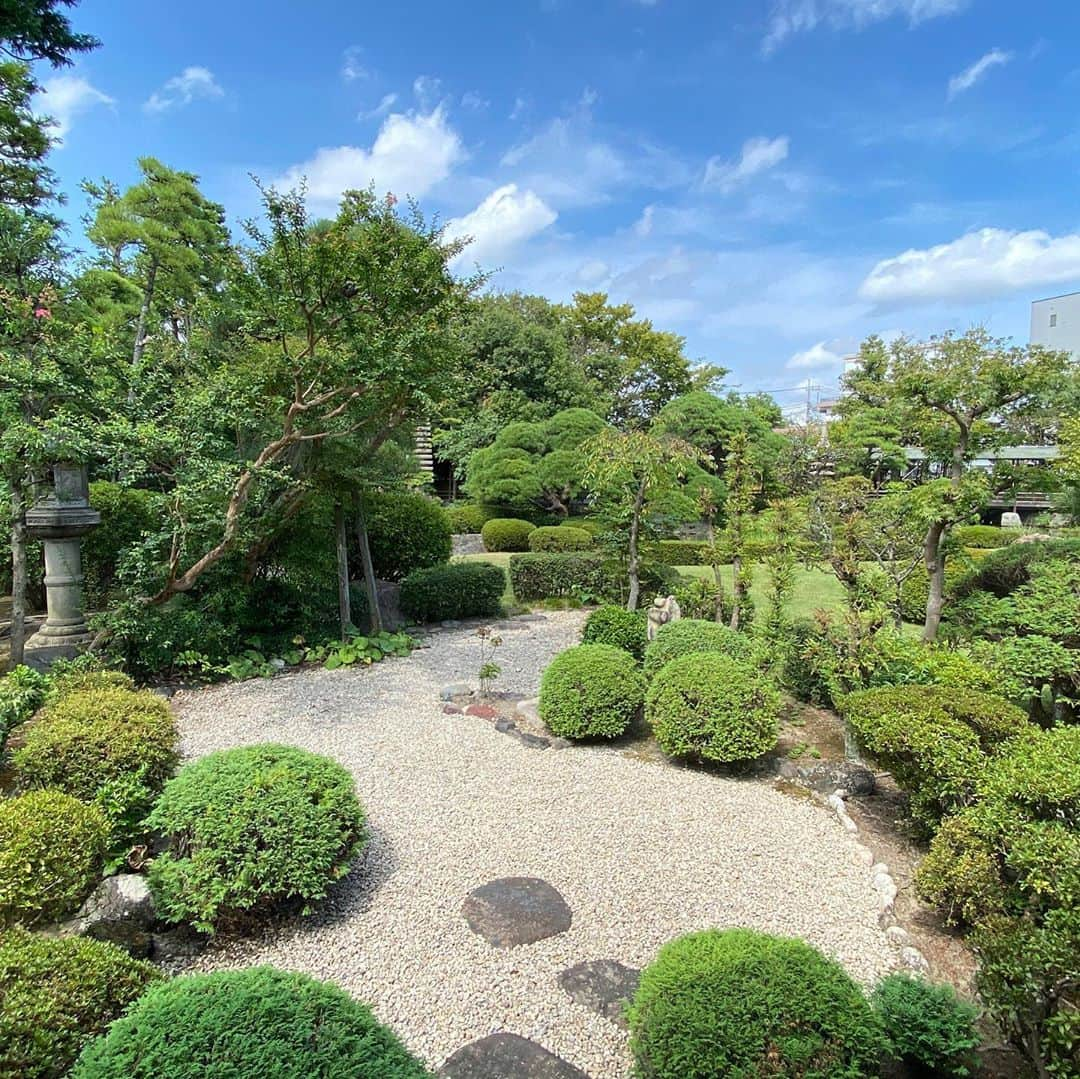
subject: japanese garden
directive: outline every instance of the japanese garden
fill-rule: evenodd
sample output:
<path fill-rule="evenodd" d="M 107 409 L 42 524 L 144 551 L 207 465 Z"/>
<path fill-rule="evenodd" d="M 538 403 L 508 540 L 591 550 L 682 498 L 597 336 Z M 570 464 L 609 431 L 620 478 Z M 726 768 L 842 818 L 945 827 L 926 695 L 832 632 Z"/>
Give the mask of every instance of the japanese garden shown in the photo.
<path fill-rule="evenodd" d="M 845 368 L 829 423 L 738 386 L 725 366 L 690 356 L 686 338 L 612 292 L 569 288 L 560 299 L 500 287 L 499 273 L 404 188 L 346 190 L 330 215 L 312 211 L 307 185 L 246 180 L 259 212 L 237 223 L 184 162 L 141 157 L 133 184 L 98 179 L 64 192 L 37 79 L 99 48 L 67 0 L 20 0 L 0 10 L 0 518 L 0 1079 L 407 1079 L 647 1079 L 1080 1076 L 1080 360 L 1071 352 L 999 337 L 986 328 L 868 335 Z M 81 227 L 57 216 L 63 196 L 86 199 Z"/>

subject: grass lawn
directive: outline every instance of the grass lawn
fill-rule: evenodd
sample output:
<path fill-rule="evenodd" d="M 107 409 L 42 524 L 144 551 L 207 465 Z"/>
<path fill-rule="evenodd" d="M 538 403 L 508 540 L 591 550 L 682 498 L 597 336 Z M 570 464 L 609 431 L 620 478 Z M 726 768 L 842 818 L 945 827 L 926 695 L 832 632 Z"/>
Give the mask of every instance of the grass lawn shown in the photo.
<path fill-rule="evenodd" d="M 843 604 L 843 589 L 832 574 L 817 568 L 808 569 L 799 565 L 795 571 L 794 586 L 790 612 L 792 617 L 808 617 L 817 609 L 838 610 Z M 754 568 L 750 596 L 757 610 L 764 614 L 768 602 L 769 572 L 766 567 L 759 565 Z M 486 561 L 507 568 L 511 554 L 507 552 L 473 554 L 458 556 L 457 561 Z M 699 577 L 712 580 L 712 569 L 706 565 L 677 567 L 679 573 L 686 577 Z M 725 589 L 730 593 L 732 576 L 730 565 L 722 568 Z M 508 580 L 503 599 L 506 605 L 512 606 L 515 602 Z"/>

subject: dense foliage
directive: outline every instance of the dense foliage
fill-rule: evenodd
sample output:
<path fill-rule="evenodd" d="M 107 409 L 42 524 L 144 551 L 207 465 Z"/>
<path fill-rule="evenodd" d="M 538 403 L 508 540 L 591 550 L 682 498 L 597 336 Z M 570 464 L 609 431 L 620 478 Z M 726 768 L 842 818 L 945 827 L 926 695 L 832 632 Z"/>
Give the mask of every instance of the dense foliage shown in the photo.
<path fill-rule="evenodd" d="M 36 790 L 0 801 L 0 925 L 19 923 L 30 925 L 59 919 L 73 912 L 87 897 L 97 882 L 108 844 L 110 825 L 102 811 L 71 796 L 55 790 Z"/>
<path fill-rule="evenodd" d="M 882 1037 L 877 1020 L 861 991 L 839 965 L 805 943 L 744 929 L 693 933 L 666 944 L 644 972 L 630 1011 L 631 1045 L 640 1073 L 658 1079 L 714 1079 L 718 1076 L 783 1076 L 826 1079 L 860 1079 L 877 1073 Z"/>
<path fill-rule="evenodd" d="M 46 676 L 28 667 L 20 665 L 0 679 L 0 764 L 4 760 L 8 738 L 14 729 L 26 722 L 44 702 L 49 682 Z"/>
<path fill-rule="evenodd" d="M 629 652 L 638 662 L 642 659 L 647 642 L 646 633 L 646 619 L 643 612 L 633 611 L 614 605 L 603 605 L 594 610 L 586 620 L 582 633 L 582 643 L 591 644 L 595 643 L 611 645 Z"/>
<path fill-rule="evenodd" d="M 149 880 L 159 914 L 171 922 L 188 922 L 208 932 L 228 918 L 251 912 L 261 912 L 289 899 L 308 904 L 326 895 L 329 884 L 343 876 L 366 840 L 363 809 L 357 799 L 351 774 L 333 761 L 296 748 L 267 744 L 215 752 L 184 767 L 167 786 L 147 822 L 166 837 L 169 847 L 151 863 Z"/>
<path fill-rule="evenodd" d="M 419 493 L 407 492 L 372 493 L 364 495 L 364 510 L 375 577 L 398 582 L 413 571 L 448 562 L 451 552 L 451 528 L 449 519 L 439 503 Z"/>
<path fill-rule="evenodd" d="M 541 682 L 539 701 L 539 716 L 555 735 L 573 739 L 618 737 L 625 732 L 640 710 L 644 699 L 645 684 L 633 657 L 622 649 L 609 644 L 583 644 L 561 652 L 545 670 Z"/>
<path fill-rule="evenodd" d="M 84 1046 L 104 1032 L 144 990 L 162 976 L 151 963 L 134 959 L 116 945 L 83 937 L 50 938 L 15 927 L 0 931 L 0 1079 L 65 1079 Z"/>
<path fill-rule="evenodd" d="M 536 552 L 558 552 L 586 550 L 593 545 L 593 537 L 587 530 L 569 525 L 536 527 L 528 536 L 528 550 Z"/>
<path fill-rule="evenodd" d="M 668 661 L 650 682 L 645 701 L 645 716 L 662 750 L 670 756 L 725 763 L 749 761 L 776 747 L 780 696 L 769 680 L 748 660 L 718 651 L 688 653 Z"/>
<path fill-rule="evenodd" d="M 491 518 L 484 523 L 481 529 L 481 535 L 485 550 L 490 552 L 525 551 L 529 549 L 528 540 L 530 535 L 536 527 L 532 522 L 515 518 Z"/>
<path fill-rule="evenodd" d="M 394 1034 L 376 1021 L 370 1010 L 337 987 L 301 974 L 260 967 L 242 971 L 183 976 L 152 986 L 108 1033 L 85 1050 L 72 1073 L 72 1079 L 160 1079 L 225 1079 L 271 1075 L 281 1079 L 310 1079 L 320 1076 L 354 1076 L 360 1079 L 427 1079 L 429 1072 L 406 1050 Z"/>
<path fill-rule="evenodd" d="M 610 594 L 610 576 L 602 556 L 588 552 L 571 553 L 530 553 L 514 554 L 509 561 L 510 580 L 515 598 L 520 602 L 562 597 L 591 600 Z"/>
<path fill-rule="evenodd" d="M 661 627 L 654 640 L 647 645 L 644 656 L 644 671 L 647 678 L 652 678 L 674 659 L 688 654 L 702 652 L 714 652 L 742 659 L 750 658 L 753 646 L 749 638 L 726 626 L 700 619 L 684 618 Z"/>
<path fill-rule="evenodd" d="M 456 563 L 414 571 L 407 576 L 402 583 L 400 596 L 401 611 L 408 617 L 420 623 L 462 618 L 495 616 L 499 614 L 506 585 L 506 574 L 502 567 L 478 561 Z"/>

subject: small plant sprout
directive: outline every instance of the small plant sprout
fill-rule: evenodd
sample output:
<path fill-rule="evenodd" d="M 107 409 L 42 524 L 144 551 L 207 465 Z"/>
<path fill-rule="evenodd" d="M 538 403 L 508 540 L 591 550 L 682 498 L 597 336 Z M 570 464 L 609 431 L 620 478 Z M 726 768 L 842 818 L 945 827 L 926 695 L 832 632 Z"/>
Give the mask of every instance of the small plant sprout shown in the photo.
<path fill-rule="evenodd" d="M 490 626 L 481 626 L 476 631 L 475 636 L 479 639 L 480 649 L 480 663 L 478 674 L 480 695 L 484 700 L 490 696 L 492 683 L 501 674 L 501 668 L 494 660 L 495 652 L 502 642 L 502 638 L 495 634 Z"/>

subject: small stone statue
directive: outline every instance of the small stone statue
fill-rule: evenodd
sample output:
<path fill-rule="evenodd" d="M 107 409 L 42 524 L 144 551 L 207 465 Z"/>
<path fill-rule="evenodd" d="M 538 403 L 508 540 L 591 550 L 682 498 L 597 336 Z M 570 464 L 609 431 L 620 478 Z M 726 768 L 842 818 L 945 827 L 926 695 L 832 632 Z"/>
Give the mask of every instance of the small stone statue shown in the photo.
<path fill-rule="evenodd" d="M 650 641 L 654 640 L 661 627 L 670 622 L 681 619 L 681 610 L 676 598 L 672 595 L 664 597 L 657 595 L 647 613 L 647 639 Z"/>

